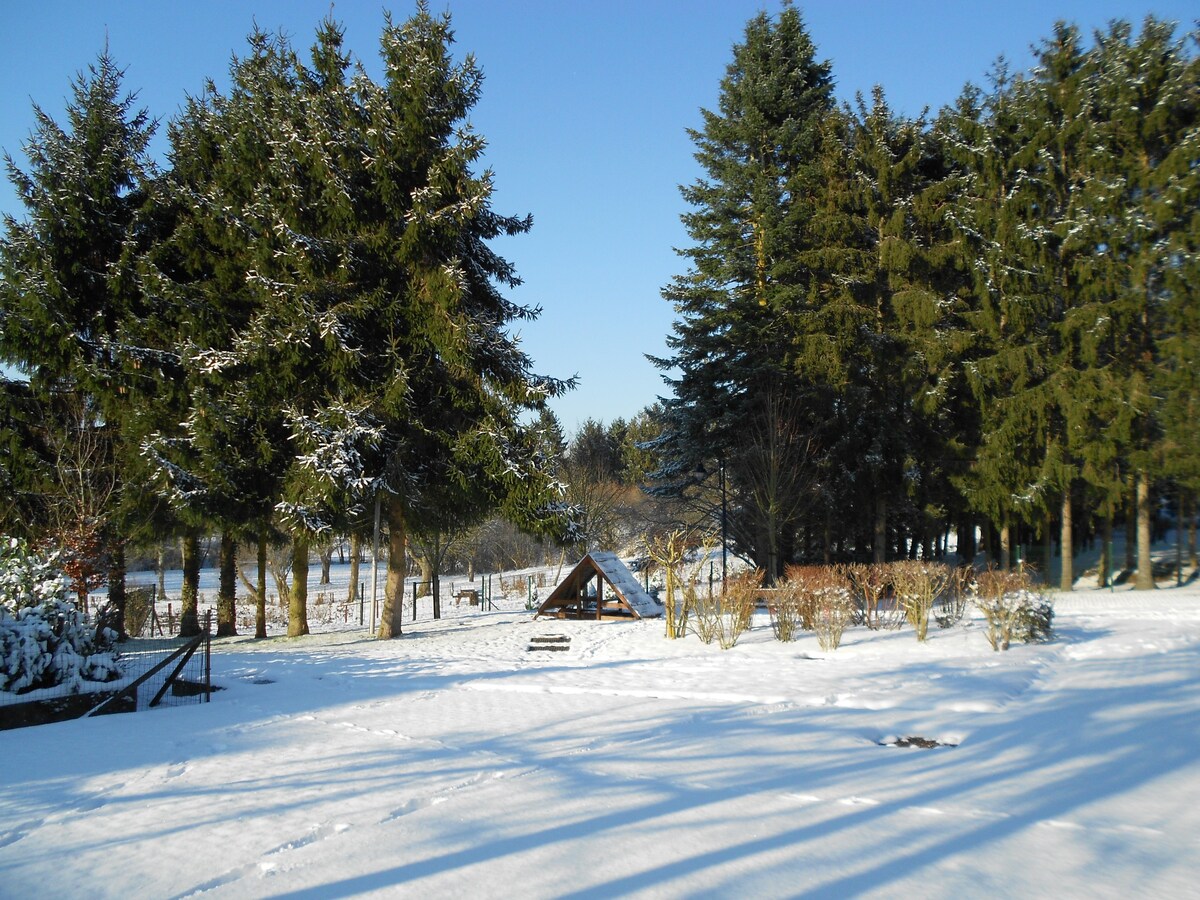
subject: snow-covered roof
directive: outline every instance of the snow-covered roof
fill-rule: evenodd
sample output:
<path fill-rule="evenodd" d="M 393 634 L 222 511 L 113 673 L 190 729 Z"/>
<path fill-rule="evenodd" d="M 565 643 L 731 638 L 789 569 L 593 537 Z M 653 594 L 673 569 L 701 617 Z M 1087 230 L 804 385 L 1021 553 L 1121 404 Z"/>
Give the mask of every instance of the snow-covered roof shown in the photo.
<path fill-rule="evenodd" d="M 610 552 L 597 551 L 589 554 L 592 560 L 608 582 L 641 617 L 654 617 L 662 614 L 663 606 L 644 590 L 641 584 L 620 558 Z"/>
<path fill-rule="evenodd" d="M 553 615 L 570 618 L 611 618 L 631 615 L 640 618 L 662 616 L 664 607 L 644 590 L 634 575 L 614 553 L 597 551 L 586 555 L 540 606 L 536 615 Z M 585 588 L 596 576 L 610 587 L 618 602 L 606 599 L 603 603 L 587 599 Z"/>

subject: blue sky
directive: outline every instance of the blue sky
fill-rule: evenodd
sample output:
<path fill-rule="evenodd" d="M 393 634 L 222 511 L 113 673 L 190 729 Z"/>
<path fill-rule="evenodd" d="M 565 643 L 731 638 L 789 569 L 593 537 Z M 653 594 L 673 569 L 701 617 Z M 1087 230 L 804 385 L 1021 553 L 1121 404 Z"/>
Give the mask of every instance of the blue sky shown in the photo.
<path fill-rule="evenodd" d="M 678 217 L 685 209 L 677 188 L 699 175 L 685 129 L 700 125 L 699 109 L 715 107 L 721 77 L 748 20 L 762 9 L 776 13 L 781 3 L 740 0 L 430 0 L 433 11 L 451 10 L 459 52 L 473 52 L 485 74 L 483 96 L 470 120 L 488 142 L 487 163 L 496 173 L 495 209 L 504 213 L 534 215 L 533 232 L 498 245 L 525 280 L 512 299 L 544 308 L 540 320 L 522 327 L 522 337 L 539 373 L 580 377 L 580 388 L 553 404 L 569 435 L 584 419 L 630 418 L 667 390 L 644 354 L 662 355 L 675 313 L 658 291 L 685 268 L 673 248 L 688 244 Z M 330 0 L 178 1 L 160 0 L 8 0 L 0 15 L 0 146 L 25 167 L 20 150 L 33 125 L 31 100 L 59 119 L 72 76 L 95 59 L 106 41 L 140 104 L 165 121 L 210 77 L 223 85 L 231 53 L 241 53 L 252 23 L 289 34 L 297 48 L 307 48 Z M 1149 12 L 1181 23 L 1186 30 L 1199 14 L 1194 0 L 1033 0 L 937 2 L 930 0 L 817 0 L 798 4 L 821 56 L 832 60 L 839 98 L 848 99 L 880 82 L 896 110 L 912 114 L 952 102 L 967 81 L 981 82 L 999 54 L 1021 69 L 1030 62 L 1029 46 L 1050 34 L 1057 18 L 1075 22 L 1088 33 L 1117 17 L 1139 24 Z M 377 2 L 338 2 L 332 10 L 346 28 L 348 46 L 375 76 L 383 5 Z M 6 179 L 0 185 L 0 212 L 23 213 Z M 399 21 L 414 8 L 399 2 L 389 7 Z"/>

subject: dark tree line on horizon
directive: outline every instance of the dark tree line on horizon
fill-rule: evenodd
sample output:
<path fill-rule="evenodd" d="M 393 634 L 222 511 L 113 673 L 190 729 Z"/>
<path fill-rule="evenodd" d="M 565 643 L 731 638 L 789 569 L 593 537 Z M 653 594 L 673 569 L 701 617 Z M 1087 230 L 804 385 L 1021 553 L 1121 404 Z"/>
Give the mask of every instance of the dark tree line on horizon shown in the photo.
<path fill-rule="evenodd" d="M 691 134 L 703 175 L 682 190 L 691 245 L 680 252 L 689 266 L 662 292 L 679 313 L 666 358 L 657 360 L 671 388 L 652 491 L 681 499 L 717 527 L 723 475 L 731 541 L 771 578 L 791 562 L 938 555 L 953 529 L 964 557 L 973 558 L 976 526 L 983 527 L 992 559 L 1008 566 L 1019 540 L 1048 547 L 1053 534 L 1062 542 L 1062 587 L 1072 583 L 1072 547 L 1084 532 L 1110 536 L 1115 521 L 1136 527 L 1138 587 L 1151 587 L 1150 522 L 1165 497 L 1193 522 L 1200 479 L 1200 298 L 1200 67 L 1197 30 L 1177 38 L 1172 25 L 1149 18 L 1139 32 L 1118 21 L 1089 41 L 1067 23 L 1038 45 L 1034 68 L 1017 74 L 998 62 L 987 89 L 971 86 L 934 117 L 904 118 L 889 109 L 883 87 L 847 106 L 834 103 L 832 68 L 820 58 L 797 9 L 787 5 L 779 16 L 757 15 L 734 48 L 716 107 Z"/>

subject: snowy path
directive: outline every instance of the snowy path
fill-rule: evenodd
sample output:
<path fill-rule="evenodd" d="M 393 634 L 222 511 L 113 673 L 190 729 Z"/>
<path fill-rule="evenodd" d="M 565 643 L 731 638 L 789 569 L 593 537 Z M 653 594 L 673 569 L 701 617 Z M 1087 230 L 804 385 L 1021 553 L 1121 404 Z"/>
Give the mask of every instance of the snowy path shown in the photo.
<path fill-rule="evenodd" d="M 1149 593 L 1084 591 L 1058 601 L 1057 642 L 993 653 L 976 623 L 933 634 L 923 647 L 908 630 L 882 634 L 854 628 L 836 653 L 822 653 L 812 637 L 779 645 L 764 620 L 731 651 L 661 638 L 661 623 L 533 622 L 520 610 L 418 624 L 415 635 L 381 644 L 352 631 L 256 643 L 240 637 L 216 645 L 213 677 L 226 688 L 210 704 L 0 733 L 0 758 L 7 776 L 0 793 L 0 896 L 325 897 L 420 895 L 433 897 L 770 896 L 1188 896 L 1200 875 L 1200 588 Z M 922 750 L 879 745 L 911 734 L 959 746 Z M 532 636 L 569 635 L 565 652 L 530 653 Z"/>

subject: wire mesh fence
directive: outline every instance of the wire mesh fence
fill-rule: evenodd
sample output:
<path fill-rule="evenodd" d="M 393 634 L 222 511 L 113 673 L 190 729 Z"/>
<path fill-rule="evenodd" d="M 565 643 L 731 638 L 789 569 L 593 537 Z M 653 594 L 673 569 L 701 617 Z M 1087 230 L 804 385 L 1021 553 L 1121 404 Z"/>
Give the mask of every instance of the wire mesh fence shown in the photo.
<path fill-rule="evenodd" d="M 18 693 L 0 690 L 0 729 L 42 724 L 93 715 L 135 711 L 207 701 L 211 693 L 211 615 L 206 615 L 199 620 L 199 633 L 188 636 L 173 634 L 179 627 L 156 633 L 151 626 L 156 617 L 152 609 L 128 639 L 118 642 L 110 652 L 116 662 L 107 680 L 95 680 L 79 675 L 62 684 L 34 688 Z M 126 616 L 127 629 L 135 623 Z"/>

